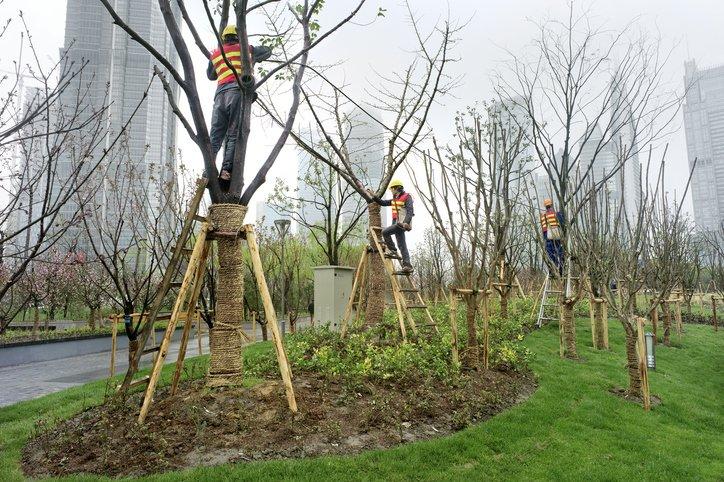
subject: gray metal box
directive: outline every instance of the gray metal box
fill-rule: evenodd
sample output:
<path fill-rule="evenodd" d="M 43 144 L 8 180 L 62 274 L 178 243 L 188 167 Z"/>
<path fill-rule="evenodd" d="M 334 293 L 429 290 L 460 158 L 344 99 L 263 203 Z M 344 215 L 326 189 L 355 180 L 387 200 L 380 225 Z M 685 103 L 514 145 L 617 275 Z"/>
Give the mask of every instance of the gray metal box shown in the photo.
<path fill-rule="evenodd" d="M 319 266 L 314 268 L 314 311 L 315 323 L 321 325 L 329 323 L 332 330 L 339 330 L 341 322 L 352 288 L 355 269 L 351 267 L 337 266 Z"/>

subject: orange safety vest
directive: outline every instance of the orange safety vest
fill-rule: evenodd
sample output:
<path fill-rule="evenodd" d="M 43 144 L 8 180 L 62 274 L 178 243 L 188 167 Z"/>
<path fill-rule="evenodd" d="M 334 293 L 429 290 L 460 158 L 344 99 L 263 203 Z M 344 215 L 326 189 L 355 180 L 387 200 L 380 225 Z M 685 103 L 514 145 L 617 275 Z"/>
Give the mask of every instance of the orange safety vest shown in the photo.
<path fill-rule="evenodd" d="M 218 85 L 226 84 L 235 81 L 235 78 L 231 69 L 230 69 L 225 61 L 220 49 L 216 48 L 211 53 L 211 60 L 214 66 L 217 76 Z M 241 75 L 243 71 L 241 59 L 240 44 L 224 44 L 223 47 L 227 59 L 238 75 Z M 252 47 L 250 46 L 250 55 L 252 52 Z"/>
<path fill-rule="evenodd" d="M 549 226 L 552 227 L 558 227 L 559 225 L 556 211 L 546 211 L 546 213 L 540 215 L 541 225 L 544 232 L 546 232 Z"/>
<path fill-rule="evenodd" d="M 391 202 L 392 212 L 392 219 L 397 220 L 400 213 L 403 213 L 403 218 L 405 213 L 404 207 L 406 201 L 409 197 L 409 194 L 406 192 L 397 198 L 393 198 Z"/>

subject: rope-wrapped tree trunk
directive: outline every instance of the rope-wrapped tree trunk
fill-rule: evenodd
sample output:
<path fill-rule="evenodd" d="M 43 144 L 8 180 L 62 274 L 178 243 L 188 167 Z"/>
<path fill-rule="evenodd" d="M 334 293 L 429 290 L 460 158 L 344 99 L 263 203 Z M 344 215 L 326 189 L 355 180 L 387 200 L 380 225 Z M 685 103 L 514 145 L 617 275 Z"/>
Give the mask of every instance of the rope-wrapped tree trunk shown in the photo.
<path fill-rule="evenodd" d="M 215 309 L 215 324 L 210 333 L 210 363 L 207 383 L 211 386 L 223 386 L 240 384 L 243 378 L 242 337 L 244 282 L 244 274 L 242 237 L 232 235 L 240 232 L 248 207 L 237 204 L 213 204 L 209 210 L 209 218 L 214 232 L 224 235 L 217 237 L 218 259 L 217 301 Z"/>
<path fill-rule="evenodd" d="M 637 338 L 637 334 L 630 321 L 622 320 L 622 324 L 625 332 L 625 340 L 627 361 L 626 365 L 629 377 L 629 382 L 628 395 L 636 397 L 642 397 L 642 387 L 638 356 L 636 348 Z"/>
<path fill-rule="evenodd" d="M 386 300 L 386 279 L 385 268 L 382 260 L 379 255 L 369 256 L 365 320 L 365 326 L 369 327 L 378 325 L 382 322 L 383 318 Z M 368 205 L 369 226 L 374 227 L 382 227 L 380 205 L 372 203 Z M 381 233 L 378 231 L 373 231 L 369 236 L 378 235 L 378 242 L 382 245 Z M 374 240 L 370 239 L 370 246 L 375 246 Z"/>
<path fill-rule="evenodd" d="M 606 345 L 606 336 L 605 332 L 606 326 L 604 318 L 605 314 L 604 303 L 601 299 L 592 299 L 594 315 L 594 328 L 595 334 L 594 341 L 595 339 L 594 348 L 602 350 L 609 348 Z"/>

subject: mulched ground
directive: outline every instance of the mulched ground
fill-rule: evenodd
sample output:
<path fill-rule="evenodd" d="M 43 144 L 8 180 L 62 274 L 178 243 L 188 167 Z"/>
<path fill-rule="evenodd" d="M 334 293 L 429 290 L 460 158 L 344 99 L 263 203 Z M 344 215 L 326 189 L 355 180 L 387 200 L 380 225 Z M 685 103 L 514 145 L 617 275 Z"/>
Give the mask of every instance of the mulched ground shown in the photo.
<path fill-rule="evenodd" d="M 140 395 L 135 395 L 123 406 L 111 403 L 89 409 L 30 440 L 23 451 L 22 463 L 25 474 L 32 477 L 55 476 L 83 473 L 117 476 L 136 476 L 196 466 L 258 460 L 311 457 L 328 454 L 348 454 L 442 436 L 488 418 L 525 399 L 535 390 L 536 385 L 531 375 L 512 371 L 464 374 L 454 386 L 431 381 L 411 386 L 388 383 L 366 383 L 355 386 L 323 379 L 313 373 L 296 373 L 294 382 L 299 412 L 293 416 L 289 411 L 280 381 L 265 381 L 251 388 L 207 389 L 202 380 L 185 384 L 173 398 L 160 389 L 145 425 L 136 424 Z"/>

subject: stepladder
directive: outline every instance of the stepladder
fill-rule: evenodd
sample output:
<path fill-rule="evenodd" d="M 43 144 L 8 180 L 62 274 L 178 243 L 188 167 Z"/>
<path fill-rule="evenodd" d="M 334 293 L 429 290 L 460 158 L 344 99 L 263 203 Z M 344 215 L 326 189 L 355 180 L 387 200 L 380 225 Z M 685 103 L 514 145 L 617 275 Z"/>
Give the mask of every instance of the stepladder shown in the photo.
<path fill-rule="evenodd" d="M 537 327 L 541 327 L 548 322 L 559 320 L 560 314 L 560 306 L 557 299 L 563 294 L 561 290 L 554 286 L 553 279 L 548 271 L 541 290 L 540 303 L 536 324 Z"/>
<path fill-rule="evenodd" d="M 158 352 L 148 379 L 141 409 L 138 419 L 139 423 L 143 423 L 149 412 L 165 360 L 168 355 L 172 336 L 181 317 L 181 313 L 186 313 L 186 323 L 183 330 L 179 352 L 171 384 L 171 395 L 176 393 L 183 368 L 186 349 L 190 333 L 192 313 L 196 308 L 203 283 L 206 263 L 209 256 L 211 242 L 218 236 L 238 236 L 246 240 L 253 266 L 253 270 L 264 306 L 267 321 L 272 332 L 272 338 L 290 411 L 297 412 L 297 406 L 293 387 L 291 370 L 279 331 L 274 308 L 264 274 L 255 234 L 251 225 L 244 225 L 238 233 L 223 233 L 215 234 L 208 221 L 201 217 L 202 223 L 190 254 L 186 270 L 178 292 L 164 336 L 158 347 Z M 240 330 L 242 337 L 248 342 L 252 342 L 252 338 Z"/>
<path fill-rule="evenodd" d="M 401 262 L 400 258 L 386 251 L 379 239 L 381 227 L 370 227 L 370 237 L 373 241 L 363 253 L 356 272 L 352 290 L 342 322 L 342 335 L 346 336 L 352 312 L 356 309 L 357 316 L 362 308 L 365 280 L 365 275 L 369 272 L 368 265 L 372 256 L 379 256 L 384 266 L 389 282 L 389 292 L 392 300 L 389 304 L 395 308 L 401 336 L 406 342 L 408 327 L 415 336 L 428 332 L 439 333 L 437 325 L 431 315 L 428 307 L 419 290 L 414 283 L 413 272 L 404 270 L 395 264 Z M 418 324 L 412 312 L 414 310 L 423 310 L 423 323 Z"/>

